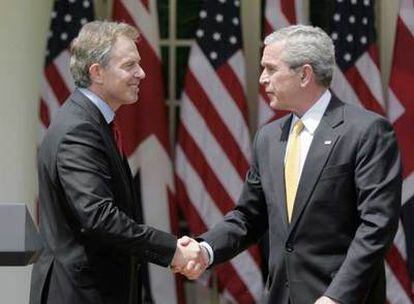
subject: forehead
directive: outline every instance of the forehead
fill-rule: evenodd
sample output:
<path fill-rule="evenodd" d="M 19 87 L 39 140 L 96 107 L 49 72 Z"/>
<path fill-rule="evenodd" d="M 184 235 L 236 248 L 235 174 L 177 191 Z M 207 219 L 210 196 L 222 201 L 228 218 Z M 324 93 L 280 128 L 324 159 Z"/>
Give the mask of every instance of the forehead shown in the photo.
<path fill-rule="evenodd" d="M 113 46 L 112 47 L 111 53 L 111 57 L 115 59 L 118 58 L 118 59 L 123 58 L 136 58 L 140 59 L 140 57 L 136 44 L 132 39 L 123 36 L 119 36 L 116 40 Z"/>
<path fill-rule="evenodd" d="M 262 59 L 261 61 L 262 65 L 267 64 L 274 64 L 282 60 L 281 56 L 282 56 L 284 48 L 284 42 L 280 41 L 278 41 L 265 46 L 263 53 Z"/>

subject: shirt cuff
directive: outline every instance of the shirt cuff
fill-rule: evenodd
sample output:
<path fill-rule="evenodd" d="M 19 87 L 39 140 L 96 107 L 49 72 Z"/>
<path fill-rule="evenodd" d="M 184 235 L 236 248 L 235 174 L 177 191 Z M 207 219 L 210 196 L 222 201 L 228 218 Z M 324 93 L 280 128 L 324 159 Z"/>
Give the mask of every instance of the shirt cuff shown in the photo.
<path fill-rule="evenodd" d="M 209 267 L 214 261 L 214 256 L 212 248 L 207 242 L 203 241 L 201 243 L 200 241 L 200 246 L 201 246 L 206 249 L 207 252 L 209 256 L 209 260 L 208 265 Z"/>

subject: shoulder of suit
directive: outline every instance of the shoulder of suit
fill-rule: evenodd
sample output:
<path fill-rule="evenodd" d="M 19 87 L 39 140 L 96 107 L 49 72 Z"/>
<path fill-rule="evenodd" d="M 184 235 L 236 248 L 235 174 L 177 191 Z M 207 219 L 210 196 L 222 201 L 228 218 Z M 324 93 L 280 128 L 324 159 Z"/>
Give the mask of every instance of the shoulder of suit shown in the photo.
<path fill-rule="evenodd" d="M 345 103 L 343 103 L 344 111 L 344 119 L 353 122 L 351 121 L 356 121 L 360 124 L 365 125 L 365 124 L 369 125 L 377 121 L 383 121 L 387 122 L 387 119 L 383 116 L 377 113 L 367 109 L 363 108 L 362 106 Z"/>
<path fill-rule="evenodd" d="M 266 124 L 262 126 L 258 129 L 258 131 L 261 130 L 262 132 L 266 132 L 271 131 L 269 132 L 274 132 L 275 129 L 280 129 L 290 117 L 291 115 L 292 114 L 288 114 L 284 116 Z"/>
<path fill-rule="evenodd" d="M 63 138 L 69 135 L 82 133 L 93 134 L 101 134 L 103 125 L 98 122 L 89 112 L 84 109 L 80 105 L 73 101 L 69 97 L 58 111 L 53 118 L 51 123 L 44 136 L 44 140 L 51 141 L 60 142 Z"/>

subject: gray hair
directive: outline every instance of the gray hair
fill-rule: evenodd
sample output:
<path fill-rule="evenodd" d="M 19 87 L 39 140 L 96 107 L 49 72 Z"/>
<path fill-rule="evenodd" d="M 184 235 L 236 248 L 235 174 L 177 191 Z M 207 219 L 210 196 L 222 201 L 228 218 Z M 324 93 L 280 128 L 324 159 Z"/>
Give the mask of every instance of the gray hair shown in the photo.
<path fill-rule="evenodd" d="M 333 43 L 331 39 L 321 28 L 304 25 L 295 25 L 286 27 L 272 33 L 265 38 L 264 44 L 268 45 L 279 41 L 284 42 L 284 50 L 282 55 L 282 59 L 290 68 L 295 69 L 305 64 L 311 65 L 315 74 L 317 83 L 325 87 L 329 87 L 331 83 L 335 66 L 335 51 Z"/>
<path fill-rule="evenodd" d="M 139 35 L 137 29 L 125 23 L 121 23 L 104 21 L 94 21 L 85 24 L 81 29 L 78 36 L 72 41 L 71 48 L 70 70 L 74 79 L 75 85 L 82 88 L 86 88 L 91 85 L 91 81 L 89 73 L 89 69 L 92 64 L 98 63 L 104 67 L 108 65 L 110 58 L 111 50 L 118 37 L 123 36 L 129 38 L 134 41 L 136 41 Z"/>

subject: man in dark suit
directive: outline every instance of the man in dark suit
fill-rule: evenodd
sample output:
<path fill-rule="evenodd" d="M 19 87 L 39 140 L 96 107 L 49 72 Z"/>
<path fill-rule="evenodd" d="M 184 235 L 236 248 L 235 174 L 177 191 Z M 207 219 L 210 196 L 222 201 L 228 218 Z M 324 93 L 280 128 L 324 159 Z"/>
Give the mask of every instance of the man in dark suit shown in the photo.
<path fill-rule="evenodd" d="M 270 250 L 268 266 L 269 272 L 264 293 L 263 303 L 282 304 L 336 303 L 351 304 L 363 303 L 378 304 L 385 302 L 384 257 L 392 241 L 397 228 L 401 195 L 401 167 L 397 143 L 391 126 L 383 117 L 356 106 L 346 104 L 331 95 L 328 89 L 331 82 L 335 63 L 334 47 L 331 40 L 321 29 L 309 26 L 298 25 L 282 29 L 266 37 L 262 61 L 263 71 L 259 81 L 265 86 L 272 108 L 279 110 L 286 110 L 292 113 L 261 128 L 256 134 L 253 147 L 253 158 L 240 199 L 235 209 L 226 215 L 225 219 L 199 238 L 210 252 L 210 264 L 220 263 L 231 258 L 259 239 L 265 232 L 269 231 Z M 190 267 L 183 272 L 194 279 L 200 272 Z"/>
<path fill-rule="evenodd" d="M 200 267 L 202 250 L 199 246 L 180 246 L 174 236 L 141 223 L 130 169 L 122 152 L 122 147 L 111 129 L 116 111 L 120 106 L 136 102 L 138 98 L 139 83 L 146 76 L 140 65 L 140 57 L 135 42 L 138 36 L 137 30 L 127 24 L 97 21 L 86 24 L 72 44 L 71 71 L 77 88 L 64 104 L 48 129 L 38 153 L 38 163 L 40 206 L 40 231 L 45 247 L 33 270 L 30 303 L 68 304 L 139 303 L 139 267 L 141 262 L 151 262 L 165 267 L 169 265 L 183 267 L 190 261 L 193 266 Z"/>

